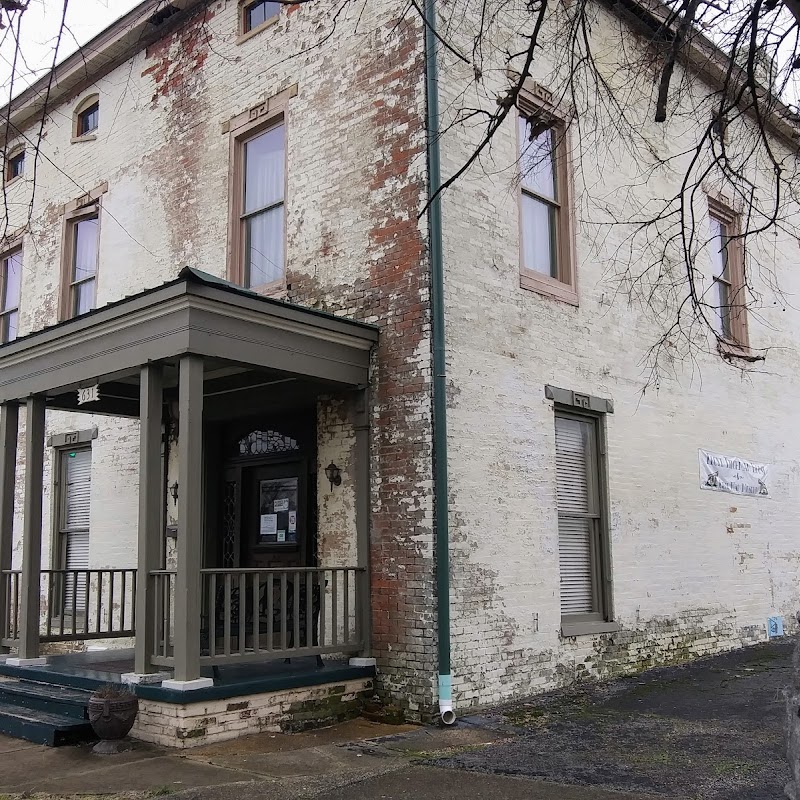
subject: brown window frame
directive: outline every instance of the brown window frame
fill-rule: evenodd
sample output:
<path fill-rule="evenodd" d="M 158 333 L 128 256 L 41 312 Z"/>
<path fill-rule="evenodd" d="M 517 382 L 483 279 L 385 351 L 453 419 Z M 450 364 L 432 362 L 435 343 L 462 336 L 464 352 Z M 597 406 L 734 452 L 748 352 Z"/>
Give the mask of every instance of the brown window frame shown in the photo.
<path fill-rule="evenodd" d="M 103 183 L 97 188 L 65 205 L 62 210 L 62 238 L 59 297 L 59 321 L 75 318 L 75 304 L 74 287 L 89 280 L 95 280 L 95 309 L 97 305 L 97 290 L 100 271 L 100 246 L 102 227 L 102 207 L 101 198 L 108 188 L 108 183 Z M 96 218 L 98 222 L 97 235 L 97 265 L 93 278 L 87 278 L 80 281 L 74 281 L 74 265 L 77 223 L 90 218 Z"/>
<path fill-rule="evenodd" d="M 82 99 L 73 112 L 72 133 L 71 143 L 91 141 L 96 140 L 96 133 L 99 129 L 99 94 L 94 93 Z M 85 132 L 81 132 L 82 120 L 85 115 L 94 105 L 98 105 L 98 121 L 95 127 Z"/>
<path fill-rule="evenodd" d="M 287 210 L 289 206 L 288 183 L 288 131 L 286 102 L 297 93 L 296 87 L 291 87 L 282 93 L 236 117 L 226 127 L 230 135 L 228 260 L 227 276 L 230 281 L 260 294 L 271 295 L 282 293 L 286 288 L 287 264 Z M 281 278 L 258 287 L 246 287 L 247 276 L 243 205 L 245 184 L 244 156 L 246 144 L 253 139 L 279 126 L 284 127 L 284 167 L 283 222 L 284 254 L 283 273 Z"/>
<path fill-rule="evenodd" d="M 9 151 L 9 154 L 6 159 L 5 168 L 5 184 L 8 185 L 20 179 L 24 176 L 25 166 L 25 160 L 26 152 L 24 146 L 19 146 Z M 21 158 L 22 168 L 18 174 L 12 174 L 14 166 Z"/>
<path fill-rule="evenodd" d="M 515 120 L 516 125 L 517 163 L 521 163 L 523 143 L 520 134 L 520 120 L 533 120 L 540 132 L 551 129 L 554 133 L 554 174 L 556 186 L 555 199 L 542 197 L 525 184 L 525 175 L 518 175 L 519 265 L 521 287 L 543 294 L 573 305 L 578 305 L 577 279 L 574 255 L 573 190 L 571 168 L 571 153 L 569 132 L 570 114 L 554 105 L 552 95 L 548 90 L 536 83 L 526 83 L 518 98 L 518 113 Z M 526 194 L 555 209 L 555 228 L 552 232 L 555 236 L 554 254 L 556 261 L 555 277 L 527 268 L 524 263 L 525 235 L 523 212 L 523 198 Z"/>
<path fill-rule="evenodd" d="M 723 234 L 726 238 L 725 251 L 727 280 L 711 276 L 711 290 L 717 296 L 717 284 L 722 281 L 728 285 L 728 320 L 727 331 L 724 324 L 718 340 L 721 350 L 728 355 L 746 355 L 749 351 L 749 334 L 746 291 L 745 254 L 744 241 L 740 238 L 741 230 L 741 216 L 721 199 L 708 195 L 708 215 L 726 228 Z M 713 306 L 715 315 L 717 306 Z"/>
<path fill-rule="evenodd" d="M 561 614 L 561 634 L 565 636 L 611 632 L 620 628 L 613 618 L 613 597 L 611 577 L 610 537 L 606 431 L 606 414 L 589 409 L 600 408 L 605 401 L 584 395 L 555 390 L 560 396 L 570 394 L 579 399 L 569 405 L 559 402 L 554 403 L 553 429 L 554 435 L 558 419 L 573 419 L 590 425 L 592 432 L 590 451 L 592 473 L 586 477 L 590 493 L 593 497 L 594 509 L 590 514 L 593 521 L 594 533 L 591 544 L 591 559 L 593 602 L 595 608 L 592 612 Z M 556 498 L 557 520 L 561 516 Z M 554 438 L 554 459 L 557 458 Z M 564 516 L 575 516 L 574 512 Z M 578 402 L 586 402 L 582 407 Z M 559 554 L 559 577 L 560 573 L 560 558 Z"/>
<path fill-rule="evenodd" d="M 22 270 L 23 258 L 23 247 L 21 241 L 14 241 L 4 250 L 0 254 L 0 343 L 5 344 L 19 337 L 19 311 L 21 303 L 22 291 L 22 280 L 20 276 L 20 295 L 17 301 L 17 305 L 7 309 L 3 308 L 7 285 L 7 270 L 6 263 L 8 259 L 18 254 L 20 257 L 20 265 Z M 17 313 L 17 332 L 13 339 L 8 337 L 8 331 L 7 327 L 8 317 L 11 313 Z"/>
<path fill-rule="evenodd" d="M 264 2 L 270 2 L 270 0 L 240 0 L 238 6 L 238 34 L 237 43 L 245 41 L 254 35 L 276 23 L 280 16 L 281 7 L 283 3 L 272 0 L 278 7 L 277 11 L 272 15 L 259 24 L 254 27 L 248 27 L 248 17 L 250 9 Z"/>

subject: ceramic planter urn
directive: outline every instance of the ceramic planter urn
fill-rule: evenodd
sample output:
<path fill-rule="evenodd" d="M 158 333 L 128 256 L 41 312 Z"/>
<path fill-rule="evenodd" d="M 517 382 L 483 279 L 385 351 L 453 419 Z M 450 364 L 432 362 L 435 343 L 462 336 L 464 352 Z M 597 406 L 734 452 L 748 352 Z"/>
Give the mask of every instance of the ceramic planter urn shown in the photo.
<path fill-rule="evenodd" d="M 100 692 L 92 695 L 89 700 L 88 707 L 88 715 L 89 721 L 95 733 L 102 740 L 96 748 L 96 752 L 114 752 L 117 748 L 101 747 L 105 742 L 115 742 L 124 738 L 130 731 L 133 726 L 138 710 L 138 699 L 131 693 L 120 693 L 114 696 L 105 696 Z"/>

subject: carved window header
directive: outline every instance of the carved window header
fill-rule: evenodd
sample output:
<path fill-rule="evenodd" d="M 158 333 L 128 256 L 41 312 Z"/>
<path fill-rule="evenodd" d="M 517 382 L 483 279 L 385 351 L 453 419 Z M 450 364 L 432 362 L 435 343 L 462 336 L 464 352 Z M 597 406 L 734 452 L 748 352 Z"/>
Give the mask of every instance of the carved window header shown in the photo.
<path fill-rule="evenodd" d="M 545 389 L 545 394 L 546 398 L 552 400 L 559 405 L 597 413 L 614 413 L 613 401 L 609 399 L 601 398 L 590 395 L 563 389 L 546 384 Z"/>

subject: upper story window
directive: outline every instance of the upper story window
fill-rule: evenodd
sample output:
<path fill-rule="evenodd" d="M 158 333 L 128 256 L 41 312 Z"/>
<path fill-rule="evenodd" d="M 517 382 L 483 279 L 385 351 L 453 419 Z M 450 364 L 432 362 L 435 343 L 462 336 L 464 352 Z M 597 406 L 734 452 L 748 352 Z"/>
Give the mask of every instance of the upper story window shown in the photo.
<path fill-rule="evenodd" d="M 240 5 L 240 35 L 246 34 L 256 30 L 267 23 L 277 17 L 280 11 L 281 3 L 274 0 L 257 0 L 254 2 L 245 2 Z"/>
<path fill-rule="evenodd" d="M 20 247 L 2 255 L 0 281 L 0 295 L 2 299 L 2 307 L 0 311 L 0 340 L 4 343 L 12 341 L 17 337 L 18 329 L 18 314 L 21 286 L 22 258 L 22 251 Z"/>
<path fill-rule="evenodd" d="M 78 139 L 87 138 L 96 132 L 99 126 L 99 96 L 95 94 L 84 99 L 76 108 L 74 113 L 73 128 L 73 140 Z"/>
<path fill-rule="evenodd" d="M 72 264 L 70 286 L 70 305 L 73 317 L 86 313 L 95 307 L 96 295 L 96 278 L 98 258 L 99 222 L 97 213 L 78 219 L 71 223 Z"/>
<path fill-rule="evenodd" d="M 6 170 L 5 174 L 6 182 L 9 182 L 24 175 L 25 161 L 25 149 L 13 151 L 8 157 L 6 163 Z"/>
<path fill-rule="evenodd" d="M 709 250 L 712 267 L 710 298 L 706 298 L 713 314 L 713 326 L 719 336 L 730 343 L 745 347 L 748 343 L 744 264 L 744 251 L 742 240 L 738 238 L 739 220 L 735 212 L 716 201 L 709 199 Z"/>
<path fill-rule="evenodd" d="M 99 258 L 101 204 L 102 195 L 108 190 L 108 184 L 104 182 L 82 196 L 71 201 L 62 208 L 63 220 L 63 237 L 61 257 L 61 274 L 59 304 L 59 319 L 64 320 L 86 313 L 96 307 L 96 287 Z"/>
<path fill-rule="evenodd" d="M 577 304 L 576 286 L 572 254 L 571 203 L 571 190 L 568 166 L 567 126 L 564 118 L 559 115 L 550 103 L 549 92 L 537 86 L 537 91 L 521 95 L 518 123 L 520 186 L 520 260 L 521 286 Z"/>
<path fill-rule="evenodd" d="M 248 288 L 268 291 L 283 284 L 285 269 L 285 126 L 282 121 L 253 135 L 244 134 L 234 140 L 234 181 L 231 209 L 232 220 L 231 275 L 233 280 Z"/>

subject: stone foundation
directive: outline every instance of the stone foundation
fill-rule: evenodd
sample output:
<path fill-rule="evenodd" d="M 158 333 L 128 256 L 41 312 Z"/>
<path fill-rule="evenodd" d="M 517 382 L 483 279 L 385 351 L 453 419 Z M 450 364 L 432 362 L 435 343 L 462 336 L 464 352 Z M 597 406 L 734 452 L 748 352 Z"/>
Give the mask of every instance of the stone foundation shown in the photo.
<path fill-rule="evenodd" d="M 374 681 L 368 677 L 354 680 L 255 694 L 182 704 L 140 699 L 138 716 L 131 737 L 169 747 L 187 748 L 261 732 L 293 732 L 335 723 L 358 715 L 367 696 L 371 695 Z"/>

